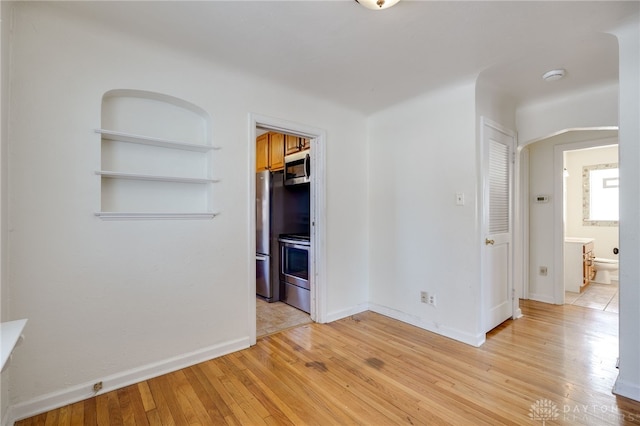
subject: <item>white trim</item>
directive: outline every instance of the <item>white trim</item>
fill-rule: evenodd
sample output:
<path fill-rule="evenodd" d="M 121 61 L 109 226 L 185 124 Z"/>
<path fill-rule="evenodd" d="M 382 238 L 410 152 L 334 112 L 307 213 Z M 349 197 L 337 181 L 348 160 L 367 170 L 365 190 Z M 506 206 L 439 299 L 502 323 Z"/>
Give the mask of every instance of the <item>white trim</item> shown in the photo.
<path fill-rule="evenodd" d="M 552 297 L 548 295 L 534 293 L 530 293 L 529 292 L 528 299 L 545 303 L 551 304 L 555 304 L 555 299 Z"/>
<path fill-rule="evenodd" d="M 311 182 L 310 186 L 311 260 L 310 275 L 313 279 L 311 287 L 311 310 L 310 315 L 312 320 L 319 323 L 327 323 L 327 286 L 325 281 L 326 273 L 326 209 L 325 157 L 326 153 L 326 130 L 281 119 L 258 114 L 249 113 L 248 151 L 249 191 L 250 200 L 255 200 L 255 168 L 256 154 L 255 149 L 256 127 L 278 132 L 298 135 L 311 140 Z M 247 279 L 248 284 L 249 310 L 248 316 L 249 326 L 249 337 L 252 346 L 256 344 L 256 315 L 255 300 L 256 288 L 254 268 L 249 268 Z M 250 227 L 247 245 L 247 259 L 255 259 L 255 202 L 248 203 Z"/>
<path fill-rule="evenodd" d="M 599 139 L 561 144 L 558 144 L 553 147 L 554 151 L 553 167 L 554 207 L 553 219 L 554 225 L 553 227 L 554 277 L 553 302 L 549 303 L 564 304 L 565 289 L 564 286 L 564 236 L 565 230 L 563 218 L 564 199 L 563 192 L 564 181 L 563 176 L 564 154 L 567 151 L 577 150 L 608 145 L 618 144 L 617 138 L 605 138 Z"/>
<path fill-rule="evenodd" d="M 370 310 L 369 303 L 364 303 L 357 305 L 350 308 L 332 312 L 328 313 L 326 318 L 326 322 L 331 322 L 343 319 L 353 315 L 356 315 L 366 311 Z"/>
<path fill-rule="evenodd" d="M 521 256 L 516 258 L 515 262 L 520 263 L 521 281 L 520 298 L 525 299 L 529 299 L 529 275 L 530 265 L 529 258 L 530 254 L 529 241 L 530 212 L 529 193 L 530 178 L 529 161 L 529 150 L 518 146 L 518 164 L 517 172 L 521 179 L 516 190 L 518 191 L 515 200 L 520 211 L 519 217 L 521 221 L 516 234 L 516 244 L 520 246 Z"/>
<path fill-rule="evenodd" d="M 522 146 L 523 147 L 527 146 L 531 144 L 562 135 L 563 134 L 580 131 L 600 131 L 619 130 L 619 126 L 600 126 L 598 127 L 581 127 L 567 128 L 553 133 L 549 135 L 530 140 L 525 142 Z"/>
<path fill-rule="evenodd" d="M 53 409 L 77 402 L 98 395 L 169 373 L 234 352 L 244 349 L 249 348 L 249 339 L 245 337 L 240 339 L 209 347 L 118 373 L 102 378 L 97 378 L 89 382 L 51 393 L 11 406 L 9 410 L 11 415 L 9 424 L 21 419 L 27 418 Z M 99 393 L 92 392 L 93 384 L 98 381 L 102 381 L 103 387 Z"/>
<path fill-rule="evenodd" d="M 640 401 L 640 388 L 637 384 L 629 383 L 623 381 L 618 377 L 615 382 L 613 387 L 612 392 L 616 395 L 622 396 L 636 401 Z"/>
<path fill-rule="evenodd" d="M 374 312 L 412 325 L 427 331 L 476 347 L 480 347 L 485 342 L 486 338 L 485 333 L 472 334 L 456 329 L 443 326 L 434 322 L 428 322 L 417 316 L 405 313 L 385 306 L 374 304 L 369 304 L 369 309 Z"/>
<path fill-rule="evenodd" d="M 182 219 L 211 219 L 221 213 L 215 212 L 167 212 L 163 213 L 159 212 L 96 212 L 95 215 L 96 216 L 103 220 L 137 220 Z"/>

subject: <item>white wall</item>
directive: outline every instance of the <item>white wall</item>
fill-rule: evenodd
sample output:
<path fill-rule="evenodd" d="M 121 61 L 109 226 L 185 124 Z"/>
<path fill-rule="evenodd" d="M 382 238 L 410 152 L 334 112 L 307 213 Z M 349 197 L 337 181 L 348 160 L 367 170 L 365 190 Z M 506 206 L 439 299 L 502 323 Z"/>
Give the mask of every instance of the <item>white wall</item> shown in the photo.
<path fill-rule="evenodd" d="M 555 232 L 563 226 L 562 219 L 563 198 L 562 191 L 562 171 L 556 168 L 562 167 L 562 151 L 580 149 L 590 146 L 609 145 L 617 141 L 610 135 L 615 135 L 616 131 L 596 130 L 586 130 L 584 131 L 567 132 L 530 144 L 524 149 L 528 151 L 529 185 L 528 189 L 529 207 L 529 233 L 528 298 L 548 303 L 563 303 L 559 299 L 565 292 L 556 283 L 562 282 L 561 259 L 563 232 Z M 549 201 L 544 203 L 535 202 L 534 198 L 539 195 L 549 196 Z M 541 275 L 538 270 L 542 266 L 547 267 L 547 275 Z M 573 236 L 581 235 L 571 235 L 569 230 L 565 230 L 564 235 Z M 581 174 L 581 170 L 572 174 Z M 556 156 L 560 156 L 558 164 Z"/>
<path fill-rule="evenodd" d="M 475 83 L 471 82 L 463 85 L 445 88 L 389 108 L 369 118 L 369 205 L 370 301 L 374 310 L 453 338 L 477 345 L 483 341 L 485 335 L 480 332 L 480 270 L 476 204 L 477 194 Z M 435 293 L 437 300 L 437 308 L 420 302 L 420 291 Z M 466 204 L 456 207 L 455 192 L 464 192 Z"/>
<path fill-rule="evenodd" d="M 640 311 L 638 307 L 640 303 L 640 246 L 640 120 L 640 50 L 640 6 L 636 5 L 636 15 L 632 16 L 627 24 L 615 31 L 619 41 L 620 51 L 619 59 L 620 103 L 619 135 L 620 175 L 621 182 L 626 182 L 620 189 L 620 312 L 619 317 L 620 323 L 619 336 L 620 342 L 619 375 L 614 388 L 614 393 L 640 401 Z"/>
<path fill-rule="evenodd" d="M 572 237 L 595 238 L 594 252 L 597 257 L 615 259 L 619 257 L 613 253 L 613 247 L 619 247 L 618 226 L 585 226 L 583 220 L 583 181 L 582 170 L 584 166 L 611 163 L 618 163 L 618 146 L 613 146 L 599 148 L 571 151 L 565 153 L 565 163 L 569 176 L 565 178 L 566 192 L 566 199 L 565 203 L 566 209 L 565 236 Z"/>
<path fill-rule="evenodd" d="M 9 94 L 8 89 L 9 59 L 10 20 L 11 2 L 0 2 L 0 123 L 0 321 L 5 321 L 10 318 L 9 307 L 9 293 L 6 263 L 7 249 L 6 245 L 7 241 L 7 159 L 8 110 Z M 0 421 L 4 424 L 7 419 L 9 400 L 8 387 L 9 383 L 10 367 L 8 366 L 0 375 Z"/>
<path fill-rule="evenodd" d="M 618 83 L 612 83 L 607 85 L 596 87 L 576 93 L 570 96 L 566 96 L 520 105 L 516 112 L 516 122 L 518 130 L 518 142 L 521 146 L 526 145 L 535 140 L 548 137 L 562 130 L 574 128 L 608 126 L 617 125 L 618 119 Z"/>
<path fill-rule="evenodd" d="M 12 316 L 29 318 L 26 342 L 18 348 L 13 360 L 10 398 L 17 415 L 25 415 L 72 397 L 90 396 L 90 384 L 106 377 L 116 380 L 134 379 L 156 363 L 180 360 L 185 354 L 218 353 L 249 344 L 249 285 L 246 272 L 256 266 L 249 256 L 249 182 L 254 172 L 249 160 L 249 112 L 276 117 L 324 129 L 327 133 L 327 227 L 326 231 L 328 300 L 327 311 L 335 315 L 367 302 L 367 219 L 365 119 L 361 115 L 174 50 L 97 25 L 66 17 L 54 3 L 24 3 L 17 4 L 13 46 L 9 181 L 9 282 L 12 295 Z M 101 97 L 106 91 L 119 88 L 140 89 L 163 93 L 190 101 L 212 114 L 214 143 L 223 149 L 214 153 L 217 178 L 215 208 L 223 213 L 211 221 L 102 221 L 94 216 L 100 205 L 100 179 L 93 172 L 100 167 L 100 137 L 92 131 L 100 126 Z"/>
<path fill-rule="evenodd" d="M 617 126 L 617 107 L 610 107 L 610 103 L 617 103 L 618 91 L 617 84 L 591 89 L 578 96 L 553 100 L 521 106 L 516 110 L 516 121 L 519 134 L 519 145 L 528 150 L 529 164 L 529 249 L 528 298 L 549 303 L 555 303 L 557 297 L 554 293 L 555 285 L 559 273 L 554 266 L 557 257 L 554 236 L 554 228 L 556 224 L 556 202 L 562 204 L 562 197 L 556 198 L 554 192 L 555 179 L 561 179 L 562 173 L 554 169 L 554 146 L 583 141 L 597 139 L 598 131 L 590 135 L 577 132 L 575 137 L 571 137 L 570 133 L 549 137 L 566 129 L 608 126 Z M 547 195 L 551 197 L 548 203 L 535 203 L 531 201 L 535 195 Z M 539 274 L 539 266 L 547 266 L 547 276 Z M 529 142 L 539 140 L 533 144 Z"/>

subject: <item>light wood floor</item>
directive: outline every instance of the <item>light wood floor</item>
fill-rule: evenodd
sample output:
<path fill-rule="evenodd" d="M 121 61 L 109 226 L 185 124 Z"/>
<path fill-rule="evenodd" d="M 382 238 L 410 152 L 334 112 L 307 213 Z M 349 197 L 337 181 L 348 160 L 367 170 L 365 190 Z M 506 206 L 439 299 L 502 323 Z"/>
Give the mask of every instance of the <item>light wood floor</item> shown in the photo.
<path fill-rule="evenodd" d="M 524 318 L 506 322 L 490 333 L 486 342 L 481 348 L 475 348 L 373 313 L 368 312 L 328 324 L 308 324 L 263 337 L 251 348 L 93 398 L 19 422 L 18 426 L 75 424 L 104 425 L 183 425 L 190 424 L 213 425 L 385 425 L 408 424 L 416 425 L 581 424 L 603 425 L 640 423 L 640 404 L 611 394 L 617 371 L 615 367 L 617 353 L 617 314 L 569 305 L 560 306 L 522 301 Z"/>

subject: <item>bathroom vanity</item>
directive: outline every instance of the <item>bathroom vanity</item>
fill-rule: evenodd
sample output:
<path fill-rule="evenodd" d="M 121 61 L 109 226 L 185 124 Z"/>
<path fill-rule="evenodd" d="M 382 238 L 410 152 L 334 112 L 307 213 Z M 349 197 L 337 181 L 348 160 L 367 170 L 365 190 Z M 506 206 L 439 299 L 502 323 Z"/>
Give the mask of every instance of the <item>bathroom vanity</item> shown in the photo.
<path fill-rule="evenodd" d="M 590 238 L 565 238 L 564 249 L 564 277 L 565 291 L 576 292 L 576 293 L 584 291 L 594 277 L 595 271 L 593 264 L 594 254 L 593 255 L 594 243 L 594 239 Z"/>

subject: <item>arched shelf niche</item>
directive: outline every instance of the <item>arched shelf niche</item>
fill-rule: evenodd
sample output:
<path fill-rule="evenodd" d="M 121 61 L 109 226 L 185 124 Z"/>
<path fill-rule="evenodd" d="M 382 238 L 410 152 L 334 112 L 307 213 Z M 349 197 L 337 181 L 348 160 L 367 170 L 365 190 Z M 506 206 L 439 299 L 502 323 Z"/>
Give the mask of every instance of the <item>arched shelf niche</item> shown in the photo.
<path fill-rule="evenodd" d="M 101 128 L 94 130 L 100 135 L 101 149 L 100 169 L 95 172 L 101 179 L 101 209 L 95 215 L 103 219 L 208 219 L 216 215 L 212 208 L 213 184 L 218 181 L 212 177 L 212 151 L 218 149 L 211 144 L 211 118 L 202 108 L 183 100 L 164 94 L 138 90 L 118 89 L 109 91 L 103 95 L 101 109 Z"/>

